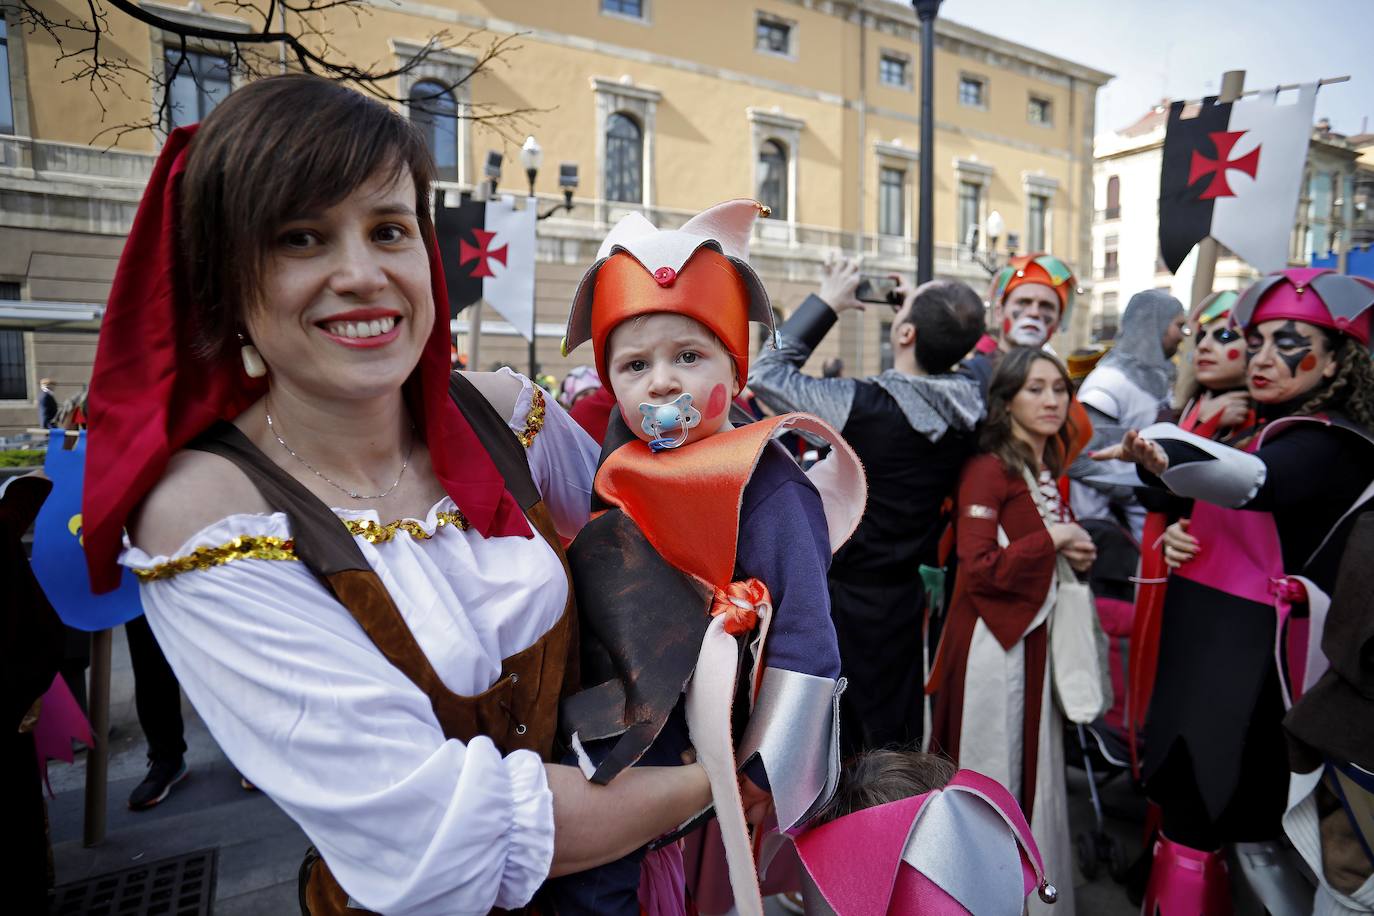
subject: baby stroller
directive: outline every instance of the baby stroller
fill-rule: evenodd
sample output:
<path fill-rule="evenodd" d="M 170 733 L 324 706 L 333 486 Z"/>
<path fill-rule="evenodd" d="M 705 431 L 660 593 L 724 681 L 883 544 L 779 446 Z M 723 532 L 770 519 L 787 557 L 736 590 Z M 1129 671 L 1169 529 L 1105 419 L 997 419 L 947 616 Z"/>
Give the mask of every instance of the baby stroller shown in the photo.
<path fill-rule="evenodd" d="M 1126 719 L 1127 689 L 1127 664 L 1135 605 L 1135 578 L 1139 561 L 1139 547 L 1127 528 L 1113 520 L 1092 519 L 1079 522 L 1091 535 L 1098 553 L 1089 578 L 1102 628 L 1109 640 L 1109 664 L 1114 696 L 1113 704 L 1102 717 L 1088 725 L 1080 725 L 1064 734 L 1066 762 L 1085 771 L 1095 818 L 1095 829 L 1080 832 L 1073 838 L 1081 872 L 1091 881 L 1104 864 L 1114 881 L 1124 881 L 1129 864 L 1121 841 L 1106 831 L 1100 787 L 1131 771 L 1131 751 Z"/>

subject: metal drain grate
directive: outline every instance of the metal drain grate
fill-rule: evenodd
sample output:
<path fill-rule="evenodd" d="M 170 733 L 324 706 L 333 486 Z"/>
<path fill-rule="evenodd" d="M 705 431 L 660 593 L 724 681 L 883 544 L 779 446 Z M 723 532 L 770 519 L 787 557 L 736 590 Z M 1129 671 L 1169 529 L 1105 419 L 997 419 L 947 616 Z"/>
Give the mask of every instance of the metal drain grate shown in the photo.
<path fill-rule="evenodd" d="M 127 869 L 60 886 L 55 889 L 49 916 L 208 916 L 212 914 L 216 877 L 217 849 L 205 849 L 143 864 Z"/>

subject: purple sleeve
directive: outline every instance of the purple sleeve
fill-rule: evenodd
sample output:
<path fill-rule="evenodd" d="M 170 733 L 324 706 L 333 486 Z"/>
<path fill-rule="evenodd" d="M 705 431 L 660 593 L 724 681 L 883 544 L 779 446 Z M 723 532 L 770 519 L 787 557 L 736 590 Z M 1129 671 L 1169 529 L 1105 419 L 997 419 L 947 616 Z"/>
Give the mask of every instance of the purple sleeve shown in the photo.
<path fill-rule="evenodd" d="M 831 555 L 827 525 L 820 496 L 793 461 L 775 444 L 769 445 L 743 495 L 736 572 L 743 578 L 756 577 L 768 587 L 775 611 L 766 646 L 766 665 L 820 677 L 839 678 L 840 663 L 837 639 L 831 618 L 827 576 Z"/>

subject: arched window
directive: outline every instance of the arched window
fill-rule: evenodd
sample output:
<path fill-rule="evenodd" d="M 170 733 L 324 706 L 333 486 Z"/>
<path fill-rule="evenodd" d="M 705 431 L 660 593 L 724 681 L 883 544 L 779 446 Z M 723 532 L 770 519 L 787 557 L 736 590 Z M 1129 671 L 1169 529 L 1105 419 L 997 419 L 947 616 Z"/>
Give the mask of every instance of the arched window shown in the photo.
<path fill-rule="evenodd" d="M 758 157 L 758 181 L 757 196 L 760 202 L 772 209 L 772 219 L 787 220 L 788 184 L 787 173 L 788 169 L 787 152 L 783 144 L 776 140 L 768 139 L 761 144 Z"/>
<path fill-rule="evenodd" d="M 420 129 L 435 160 L 438 179 L 458 181 L 458 128 L 457 105 L 452 93 L 439 83 L 427 80 L 418 82 L 411 87 L 409 94 L 410 118 Z"/>
<path fill-rule="evenodd" d="M 1119 176 L 1109 176 L 1106 191 L 1106 202 L 1104 219 L 1116 219 L 1120 217 L 1120 181 Z"/>
<path fill-rule="evenodd" d="M 631 203 L 641 203 L 643 190 L 643 138 L 641 128 L 635 120 L 624 113 L 616 112 L 609 116 L 606 123 L 605 150 L 605 196 L 607 200 Z"/>

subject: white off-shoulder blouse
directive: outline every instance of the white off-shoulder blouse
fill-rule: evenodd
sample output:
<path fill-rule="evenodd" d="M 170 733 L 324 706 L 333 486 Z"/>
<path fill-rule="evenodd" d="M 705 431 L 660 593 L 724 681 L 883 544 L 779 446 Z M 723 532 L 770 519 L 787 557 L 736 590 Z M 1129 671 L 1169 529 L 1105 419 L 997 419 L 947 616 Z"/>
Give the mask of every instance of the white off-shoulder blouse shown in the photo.
<path fill-rule="evenodd" d="M 140 577 L 144 613 L 189 698 L 234 766 L 287 812 L 319 848 L 339 882 L 362 907 L 387 914 L 477 914 L 526 904 L 549 872 L 554 842 L 552 799 L 538 755 L 520 750 L 503 757 L 489 738 L 446 741 L 425 694 L 383 657 L 351 616 L 294 556 L 284 514 L 235 514 L 198 531 L 172 556 L 151 556 L 127 544 L 120 560 Z M 333 510 L 350 530 L 444 684 L 459 695 L 480 694 L 497 680 L 503 660 L 532 644 L 559 621 L 568 589 L 560 560 L 540 536 L 485 538 L 468 530 L 459 508 L 446 496 L 422 519 L 382 520 L 373 511 Z M 559 406 L 523 379 L 524 389 L 508 422 L 525 443 L 533 476 L 561 534 L 572 537 L 587 519 L 599 448 Z"/>

